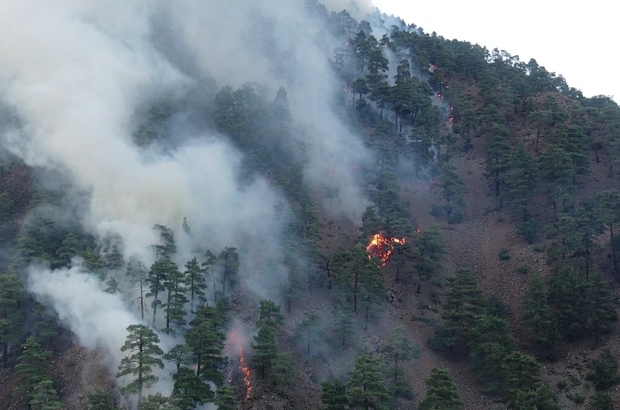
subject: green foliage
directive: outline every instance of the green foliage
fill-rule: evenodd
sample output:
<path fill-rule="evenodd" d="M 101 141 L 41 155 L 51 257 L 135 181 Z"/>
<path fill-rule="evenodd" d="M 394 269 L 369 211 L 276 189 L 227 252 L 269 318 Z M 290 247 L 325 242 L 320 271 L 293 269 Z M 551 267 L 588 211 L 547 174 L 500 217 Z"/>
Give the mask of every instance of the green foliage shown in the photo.
<path fill-rule="evenodd" d="M 500 248 L 500 249 L 498 252 L 498 256 L 500 260 L 510 260 L 511 258 L 511 256 L 509 250 L 506 248 Z"/>
<path fill-rule="evenodd" d="M 191 328 L 186 332 L 185 337 L 186 341 L 192 352 L 193 361 L 197 367 L 196 374 L 204 381 L 210 381 L 219 386 L 223 383 L 224 378 L 220 370 L 227 360 L 222 355 L 226 338 L 224 331 L 220 312 L 217 308 L 204 305 L 199 307 L 194 318 L 190 323 Z"/>
<path fill-rule="evenodd" d="M 12 274 L 0 274 L 0 346 L 2 347 L 3 367 L 6 368 L 8 359 L 8 345 L 17 341 L 21 330 L 22 317 L 21 304 L 25 298 L 24 284 L 20 278 Z"/>
<path fill-rule="evenodd" d="M 317 343 L 322 339 L 321 318 L 315 313 L 306 313 L 304 315 L 304 319 L 299 323 L 295 329 L 295 339 L 298 343 L 302 343 L 306 345 L 306 355 L 310 356 L 312 344 Z"/>
<path fill-rule="evenodd" d="M 220 386 L 217 390 L 215 398 L 215 403 L 218 407 L 218 410 L 237 410 L 238 406 L 238 400 L 234 392 L 234 388 L 231 386 Z"/>
<path fill-rule="evenodd" d="M 436 409 L 449 410 L 460 410 L 462 405 L 456 386 L 452 380 L 450 375 L 448 369 L 435 367 L 431 371 L 430 377 L 426 379 L 426 397 L 419 405 L 419 410 L 432 410 Z"/>
<path fill-rule="evenodd" d="M 176 406 L 181 410 L 194 410 L 196 406 L 204 403 L 213 401 L 214 395 L 208 384 L 198 376 L 190 369 L 185 367 L 181 367 L 173 375 L 174 386 L 171 398 L 174 399 Z"/>
<path fill-rule="evenodd" d="M 178 410 L 178 408 L 172 399 L 164 396 L 160 393 L 155 393 L 157 394 L 147 396 L 142 402 L 138 404 L 138 410 Z"/>
<path fill-rule="evenodd" d="M 273 302 L 269 300 L 261 300 L 259 310 L 259 319 L 257 323 L 258 327 L 264 326 L 268 326 L 273 328 L 277 330 L 284 322 L 284 317 L 281 312 L 281 307 Z"/>
<path fill-rule="evenodd" d="M 256 369 L 260 369 L 261 375 L 265 379 L 267 369 L 271 367 L 273 361 L 277 355 L 277 348 L 275 340 L 275 335 L 276 331 L 274 327 L 270 326 L 263 326 L 259 328 L 257 335 L 254 336 L 254 341 L 251 345 L 255 352 L 253 360 L 253 365 Z"/>
<path fill-rule="evenodd" d="M 142 402 L 142 393 L 144 388 L 148 388 L 158 381 L 158 377 L 151 374 L 154 367 L 164 368 L 161 358 L 163 351 L 158 347 L 159 337 L 148 326 L 142 325 L 131 325 L 126 328 L 128 334 L 125 342 L 121 349 L 122 352 L 128 352 L 129 356 L 123 358 L 116 374 L 117 378 L 129 375 L 135 378 L 120 390 L 124 394 L 138 394 L 138 402 Z"/>
<path fill-rule="evenodd" d="M 293 355 L 289 353 L 277 353 L 275 357 L 272 359 L 271 372 L 269 376 L 269 381 L 274 390 L 279 394 L 283 394 L 288 389 L 293 388 L 295 381 L 294 377 L 295 363 Z"/>
<path fill-rule="evenodd" d="M 322 404 L 321 410 L 344 410 L 348 408 L 349 401 L 346 392 L 346 386 L 342 384 L 336 379 L 333 383 L 328 381 L 322 382 L 322 389 L 321 398 Z"/>
<path fill-rule="evenodd" d="M 89 410 L 120 410 L 114 403 L 114 397 L 112 393 L 97 389 L 88 395 L 88 398 L 90 406 Z"/>
<path fill-rule="evenodd" d="M 605 393 L 598 392 L 591 396 L 591 405 L 594 410 L 613 410 L 613 403 L 609 394 Z"/>
<path fill-rule="evenodd" d="M 185 276 L 184 281 L 187 286 L 187 290 L 189 293 L 189 302 L 192 309 L 195 309 L 196 304 L 198 304 L 206 302 L 206 296 L 205 291 L 207 287 L 205 280 L 205 270 L 203 270 L 195 257 L 186 263 L 185 267 L 186 269 L 184 273 Z"/>
<path fill-rule="evenodd" d="M 403 326 L 399 326 L 394 328 L 391 333 L 387 343 L 383 348 L 383 352 L 385 355 L 386 360 L 392 364 L 393 372 L 393 381 L 395 384 L 400 373 L 401 367 L 399 367 L 399 360 L 402 367 L 402 362 L 412 359 L 413 346 L 406 334 L 406 330 Z"/>
<path fill-rule="evenodd" d="M 164 359 L 176 365 L 177 372 L 181 366 L 188 365 L 192 364 L 192 350 L 190 346 L 185 344 L 177 344 L 166 353 L 163 356 Z"/>
<path fill-rule="evenodd" d="M 604 350 L 601 354 L 598 359 L 592 362 L 588 366 L 590 370 L 586 376 L 586 380 L 590 381 L 593 383 L 597 390 L 605 391 L 620 383 L 620 374 L 618 371 L 618 362 L 615 356 L 608 350 Z"/>
<path fill-rule="evenodd" d="M 47 379 L 46 375 L 49 365 L 48 361 L 52 352 L 45 350 L 37 343 L 33 337 L 29 337 L 23 346 L 22 353 L 18 359 L 18 363 L 15 367 L 16 373 L 18 377 L 16 392 L 25 396 L 31 401 L 34 397 L 34 389 L 38 384 Z"/>
<path fill-rule="evenodd" d="M 356 361 L 355 369 L 350 374 L 350 379 L 347 385 L 349 402 L 353 408 L 376 409 L 388 409 L 387 403 L 390 397 L 389 392 L 382 378 L 380 361 L 367 355 L 361 355 Z"/>
<path fill-rule="evenodd" d="M 32 398 L 29 402 L 29 406 L 31 410 L 63 410 L 63 404 L 59 401 L 57 391 L 53 387 L 53 380 L 45 379 L 42 380 L 34 386 L 34 391 L 32 395 Z"/>
<path fill-rule="evenodd" d="M 526 306 L 523 315 L 523 325 L 533 333 L 531 339 L 538 348 L 542 356 L 552 360 L 556 360 L 557 351 L 560 340 L 560 335 L 555 316 L 548 303 L 548 292 L 539 274 L 535 273 L 532 277 L 527 293 L 526 300 Z"/>

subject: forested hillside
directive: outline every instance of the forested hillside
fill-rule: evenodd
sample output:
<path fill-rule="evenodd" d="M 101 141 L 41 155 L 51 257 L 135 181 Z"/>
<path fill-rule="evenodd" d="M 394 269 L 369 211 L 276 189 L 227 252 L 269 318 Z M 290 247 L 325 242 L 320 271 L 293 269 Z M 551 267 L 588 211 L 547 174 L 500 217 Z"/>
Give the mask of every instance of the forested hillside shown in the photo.
<path fill-rule="evenodd" d="M 12 0 L 0 8 L 0 270 L 0 408 L 20 410 L 368 409 L 597 409 L 620 408 L 618 285 L 620 278 L 620 107 L 606 95 L 588 98 L 534 60 L 525 63 L 508 52 L 445 38 L 364 6 L 305 0 L 223 0 L 81 5 L 67 0 L 52 6 Z"/>

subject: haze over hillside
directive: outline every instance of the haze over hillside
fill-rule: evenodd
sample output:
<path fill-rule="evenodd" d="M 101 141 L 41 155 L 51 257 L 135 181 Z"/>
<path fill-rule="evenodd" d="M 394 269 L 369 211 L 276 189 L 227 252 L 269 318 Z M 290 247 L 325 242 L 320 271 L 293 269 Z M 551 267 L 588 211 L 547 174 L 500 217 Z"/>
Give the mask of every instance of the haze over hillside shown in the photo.
<path fill-rule="evenodd" d="M 0 374 L 0 407 L 8 409 L 246 409 L 575 408 L 586 402 L 601 409 L 616 406 L 617 368 L 597 368 L 617 358 L 616 287 L 619 269 L 617 165 L 620 158 L 620 108 L 606 96 L 589 98 L 535 61 L 432 34 L 376 11 L 369 2 L 268 0 L 257 3 L 246 0 L 100 2 L 9 0 L 0 5 L 0 239 L 4 248 L 0 256 L 0 342 L 4 369 Z M 575 349 L 593 351 L 576 364 L 562 358 Z"/>

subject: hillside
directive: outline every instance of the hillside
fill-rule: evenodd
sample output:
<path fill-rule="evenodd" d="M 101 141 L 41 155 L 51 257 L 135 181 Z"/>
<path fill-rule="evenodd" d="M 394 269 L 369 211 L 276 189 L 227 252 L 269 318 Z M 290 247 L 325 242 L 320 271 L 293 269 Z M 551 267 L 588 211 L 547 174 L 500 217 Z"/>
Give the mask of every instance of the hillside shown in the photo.
<path fill-rule="evenodd" d="M 28 56 L 0 45 L 0 132 L 2 139 L 0 170 L 0 354 L 0 407 L 8 409 L 179 410 L 208 409 L 540 409 L 620 409 L 618 286 L 620 279 L 620 176 L 620 107 L 607 96 L 587 97 L 533 60 L 525 63 L 509 53 L 443 37 L 363 7 L 339 8 L 330 2 L 269 0 L 261 3 L 181 0 L 176 4 L 110 5 L 105 9 L 68 2 L 30 12 L 30 0 L 16 5 L 0 25 L 29 52 Z"/>

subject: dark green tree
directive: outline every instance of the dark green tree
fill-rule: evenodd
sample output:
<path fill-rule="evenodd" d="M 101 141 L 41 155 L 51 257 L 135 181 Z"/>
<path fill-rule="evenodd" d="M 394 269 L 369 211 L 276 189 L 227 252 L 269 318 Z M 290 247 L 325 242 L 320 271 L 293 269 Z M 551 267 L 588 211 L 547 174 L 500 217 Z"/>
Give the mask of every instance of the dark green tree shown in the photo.
<path fill-rule="evenodd" d="M 426 397 L 419 405 L 419 410 L 459 410 L 462 406 L 456 386 L 452 380 L 450 375 L 448 369 L 435 367 L 431 371 L 430 377 L 426 379 L 426 384 L 427 392 Z"/>
<path fill-rule="evenodd" d="M 30 400 L 34 398 L 34 388 L 41 382 L 47 379 L 46 374 L 49 367 L 49 360 L 51 353 L 40 346 L 33 337 L 29 337 L 23 346 L 22 354 L 18 358 L 18 363 L 15 368 L 18 379 L 17 385 L 15 392 L 23 395 Z"/>
<path fill-rule="evenodd" d="M 261 300 L 259 310 L 259 319 L 256 325 L 259 327 L 266 326 L 273 327 L 276 331 L 284 322 L 284 317 L 281 312 L 281 307 L 270 300 Z"/>
<path fill-rule="evenodd" d="M 346 392 L 346 386 L 342 384 L 336 379 L 334 382 L 326 381 L 322 383 L 322 389 L 321 398 L 322 404 L 321 410 L 344 410 L 348 408 L 348 398 Z"/>
<path fill-rule="evenodd" d="M 166 302 L 162 305 L 166 316 L 166 324 L 164 332 L 169 333 L 173 332 L 171 324 L 175 325 L 178 327 L 182 326 L 186 324 L 185 317 L 185 305 L 189 302 L 185 295 L 187 291 L 186 284 L 186 276 L 180 272 L 176 264 L 170 262 L 168 265 L 167 273 L 163 284 L 167 292 Z"/>
<path fill-rule="evenodd" d="M 133 292 L 137 294 L 136 298 L 132 300 L 132 303 L 136 304 L 139 308 L 142 320 L 144 320 L 144 314 L 147 308 L 146 301 L 146 288 L 149 283 L 148 280 L 150 272 L 140 261 L 132 257 L 127 264 L 126 270 L 126 274 L 129 279 L 130 286 Z"/>
<path fill-rule="evenodd" d="M 558 346 L 561 340 L 554 314 L 549 305 L 548 298 L 548 293 L 545 285 L 539 274 L 535 273 L 532 278 L 527 292 L 526 305 L 523 315 L 523 320 L 524 326 L 532 332 L 532 340 L 539 349 L 541 354 L 548 359 L 555 360 Z"/>
<path fill-rule="evenodd" d="M 215 398 L 215 403 L 218 407 L 219 410 L 237 410 L 239 401 L 236 396 L 234 390 L 233 386 L 220 386 L 217 390 Z"/>
<path fill-rule="evenodd" d="M 128 356 L 124 357 L 118 367 L 117 378 L 129 375 L 135 378 L 120 390 L 124 394 L 138 394 L 138 403 L 142 402 L 143 389 L 148 388 L 158 381 L 158 377 L 151 374 L 154 367 L 164 368 L 161 358 L 163 351 L 158 347 L 159 339 L 156 333 L 147 326 L 143 325 L 131 325 L 126 328 L 128 334 L 125 342 L 121 349 L 122 352 L 127 352 Z"/>
<path fill-rule="evenodd" d="M 187 344 L 191 349 L 193 354 L 193 360 L 196 365 L 196 375 L 200 377 L 203 381 L 210 381 L 219 386 L 223 383 L 224 378 L 220 370 L 227 360 L 222 354 L 225 344 L 226 336 L 223 330 L 223 325 L 220 313 L 217 308 L 204 305 L 198 308 L 195 318 L 190 322 L 191 328 L 186 332 L 185 337 Z"/>
<path fill-rule="evenodd" d="M 198 405 L 213 401 L 214 395 L 209 386 L 198 376 L 192 370 L 185 367 L 181 367 L 173 375 L 174 384 L 172 397 L 175 401 L 176 406 L 181 410 L 193 410 Z"/>
<path fill-rule="evenodd" d="M 352 408 L 360 408 L 368 410 L 373 409 L 388 409 L 387 403 L 390 396 L 388 390 L 382 377 L 381 364 L 378 358 L 373 358 L 368 355 L 361 355 L 356 361 L 355 369 L 350 374 L 350 379 L 347 385 L 349 402 Z"/>
<path fill-rule="evenodd" d="M 164 359 L 174 364 L 175 364 L 177 372 L 182 366 L 192 365 L 192 351 L 189 345 L 183 344 L 177 344 L 172 348 L 165 354 L 163 356 Z"/>
<path fill-rule="evenodd" d="M 63 410 L 63 405 L 59 400 L 57 392 L 53 387 L 53 382 L 49 379 L 44 379 L 35 385 L 31 400 L 29 402 L 29 408 L 32 410 Z"/>
<path fill-rule="evenodd" d="M 196 258 L 195 257 L 186 263 L 185 268 L 185 282 L 187 286 L 187 290 L 189 293 L 189 301 L 192 311 L 195 310 L 196 304 L 200 304 L 206 302 L 205 291 L 207 287 L 205 280 L 205 270 L 201 268 Z"/>
<path fill-rule="evenodd" d="M 306 345 L 306 355 L 310 357 L 311 349 L 311 345 L 319 341 L 321 336 L 321 319 L 316 313 L 308 313 L 306 312 L 303 319 L 295 329 L 295 339 L 300 343 Z"/>
<path fill-rule="evenodd" d="M 155 325 L 158 306 L 164 305 L 161 296 L 167 289 L 167 285 L 170 281 L 170 277 L 174 275 L 178 270 L 175 264 L 167 259 L 163 258 L 156 261 L 152 264 L 145 282 L 149 285 L 149 292 L 144 296 L 153 298 L 151 305 L 153 309 L 153 326 Z"/>
<path fill-rule="evenodd" d="M 254 336 L 254 341 L 251 345 L 255 352 L 253 360 L 253 364 L 255 368 L 260 370 L 263 380 L 266 376 L 266 370 L 270 368 L 274 359 L 277 355 L 277 348 L 275 340 L 275 335 L 276 331 L 274 327 L 270 326 L 261 326 L 258 331 L 257 335 Z"/>
<path fill-rule="evenodd" d="M 12 274 L 0 274 L 0 346 L 2 346 L 3 368 L 7 368 L 8 352 L 8 347 L 10 343 L 15 343 L 19 337 L 21 329 L 22 317 L 21 306 L 22 308 L 22 302 L 25 298 L 24 285 L 20 278 Z"/>
<path fill-rule="evenodd" d="M 215 283 L 215 268 L 217 261 L 217 257 L 211 250 L 207 250 L 205 254 L 205 261 L 201 264 L 205 274 L 205 276 L 210 275 L 212 279 L 213 294 L 214 300 L 217 304 L 217 295 Z"/>
<path fill-rule="evenodd" d="M 275 391 L 280 394 L 284 393 L 288 389 L 294 386 L 295 381 L 294 377 L 295 363 L 294 356 L 290 353 L 277 353 L 275 357 L 273 358 L 271 366 L 271 372 L 269 376 L 269 382 Z"/>
<path fill-rule="evenodd" d="M 89 410 L 121 410 L 114 404 L 114 397 L 112 393 L 98 389 L 97 389 L 88 395 L 88 399 L 90 406 Z"/>
<path fill-rule="evenodd" d="M 620 383 L 620 374 L 618 371 L 618 362 L 616 358 L 609 350 L 605 349 L 601 354 L 598 359 L 592 362 L 588 366 L 590 370 L 586 376 L 586 380 L 590 381 L 593 383 L 597 390 L 605 391 Z"/>
<path fill-rule="evenodd" d="M 222 295 L 225 296 L 226 294 L 226 284 L 230 281 L 235 280 L 239 267 L 239 256 L 235 247 L 227 247 L 218 255 L 218 259 L 223 265 L 223 280 Z"/>

